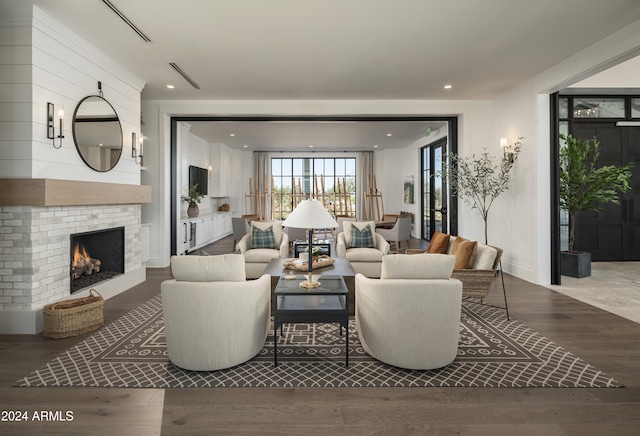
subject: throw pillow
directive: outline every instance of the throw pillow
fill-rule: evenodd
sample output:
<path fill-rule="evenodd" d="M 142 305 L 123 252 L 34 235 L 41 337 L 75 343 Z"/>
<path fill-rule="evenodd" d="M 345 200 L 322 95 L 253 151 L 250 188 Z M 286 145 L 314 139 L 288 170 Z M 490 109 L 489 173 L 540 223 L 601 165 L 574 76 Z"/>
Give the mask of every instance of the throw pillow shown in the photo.
<path fill-rule="evenodd" d="M 277 247 L 275 242 L 275 238 L 272 225 L 264 229 L 264 230 L 254 226 L 252 228 L 251 241 L 251 245 L 252 249 L 268 248 L 272 249 L 276 249 Z"/>
<path fill-rule="evenodd" d="M 428 246 L 427 251 L 428 253 L 447 254 L 449 244 L 450 236 L 449 234 L 445 234 L 439 231 L 435 231 Z"/>
<path fill-rule="evenodd" d="M 454 240 L 452 245 L 451 254 L 455 256 L 456 260 L 455 262 L 454 269 L 467 269 L 471 268 L 475 254 L 477 246 L 477 241 L 470 241 L 464 238 L 458 237 Z"/>
<path fill-rule="evenodd" d="M 348 247 L 351 248 L 375 248 L 375 242 L 371 228 L 369 224 L 365 225 L 360 231 L 355 225 L 351 224 L 351 235 Z"/>
<path fill-rule="evenodd" d="M 375 221 L 360 221 L 362 222 L 354 221 L 349 221 L 347 222 L 343 222 L 343 227 L 344 239 L 346 247 L 350 247 L 351 241 L 351 229 L 355 227 L 361 231 L 368 223 L 371 229 L 375 229 Z"/>

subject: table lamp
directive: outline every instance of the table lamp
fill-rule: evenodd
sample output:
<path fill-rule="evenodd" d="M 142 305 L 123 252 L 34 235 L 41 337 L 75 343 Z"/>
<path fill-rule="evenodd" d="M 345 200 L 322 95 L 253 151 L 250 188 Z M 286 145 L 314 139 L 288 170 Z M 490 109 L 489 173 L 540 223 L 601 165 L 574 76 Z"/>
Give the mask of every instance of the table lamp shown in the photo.
<path fill-rule="evenodd" d="M 300 287 L 308 289 L 314 288 L 320 286 L 320 282 L 312 282 L 312 267 L 313 233 L 314 229 L 336 228 L 338 225 L 334 218 L 328 212 L 320 201 L 314 199 L 302 200 L 289 216 L 285 220 L 282 225 L 285 227 L 298 228 L 303 228 L 308 230 L 308 246 L 309 256 L 307 260 L 308 264 L 308 280 L 300 283 Z"/>

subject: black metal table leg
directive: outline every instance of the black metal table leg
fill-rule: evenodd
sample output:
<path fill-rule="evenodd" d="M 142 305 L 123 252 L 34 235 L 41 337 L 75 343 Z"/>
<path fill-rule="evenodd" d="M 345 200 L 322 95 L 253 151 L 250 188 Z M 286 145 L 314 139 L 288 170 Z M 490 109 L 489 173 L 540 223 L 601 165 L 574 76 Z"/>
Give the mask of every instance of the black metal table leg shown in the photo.
<path fill-rule="evenodd" d="M 346 365 L 348 368 L 349 362 L 349 334 L 348 319 L 347 322 L 345 326 L 345 334 L 346 344 L 346 348 L 345 353 L 346 351 L 346 358 L 345 356 L 346 361 Z"/>
<path fill-rule="evenodd" d="M 277 343 L 278 339 L 277 336 L 277 331 L 278 329 L 276 324 L 274 322 L 274 367 L 278 366 L 277 365 Z"/>

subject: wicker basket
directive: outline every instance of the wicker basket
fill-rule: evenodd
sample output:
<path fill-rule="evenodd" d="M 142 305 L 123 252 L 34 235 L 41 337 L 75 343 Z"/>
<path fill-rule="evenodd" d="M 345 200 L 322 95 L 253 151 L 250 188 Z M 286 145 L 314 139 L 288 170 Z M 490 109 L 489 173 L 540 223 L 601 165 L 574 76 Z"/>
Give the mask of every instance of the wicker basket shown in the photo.
<path fill-rule="evenodd" d="M 68 300 L 48 305 L 43 308 L 44 322 L 44 327 L 43 336 L 47 338 L 59 339 L 78 335 L 96 330 L 104 323 L 103 313 L 104 299 L 96 290 L 91 289 L 89 296 L 82 298 L 72 300 Z"/>

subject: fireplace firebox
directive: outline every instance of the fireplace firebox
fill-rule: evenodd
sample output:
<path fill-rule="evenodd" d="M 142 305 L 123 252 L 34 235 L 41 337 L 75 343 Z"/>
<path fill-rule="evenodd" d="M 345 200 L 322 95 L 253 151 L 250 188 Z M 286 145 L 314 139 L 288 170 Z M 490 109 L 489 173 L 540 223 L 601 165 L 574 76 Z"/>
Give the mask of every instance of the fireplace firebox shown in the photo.
<path fill-rule="evenodd" d="M 71 293 L 77 292 L 100 282 L 124 273 L 124 227 L 119 227 L 103 230 L 72 234 L 70 245 L 71 249 L 70 260 Z"/>

